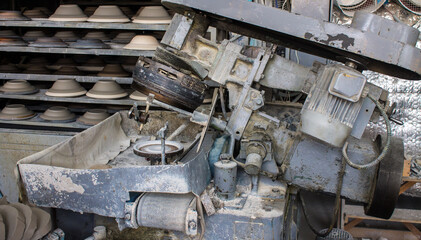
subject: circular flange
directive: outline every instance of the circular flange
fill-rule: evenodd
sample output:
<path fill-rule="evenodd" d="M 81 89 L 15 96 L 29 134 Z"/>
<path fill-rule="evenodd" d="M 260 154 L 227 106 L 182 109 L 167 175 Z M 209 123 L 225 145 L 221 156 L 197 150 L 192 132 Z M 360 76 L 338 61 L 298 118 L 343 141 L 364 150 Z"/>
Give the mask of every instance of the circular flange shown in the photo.
<path fill-rule="evenodd" d="M 154 94 L 156 99 L 173 106 L 187 110 L 193 110 L 202 104 L 205 96 L 206 85 L 201 80 L 185 74 L 170 67 L 151 60 L 149 59 L 140 57 L 133 72 L 133 79 L 132 88 L 146 95 L 150 93 Z"/>
<path fill-rule="evenodd" d="M 133 147 L 133 150 L 136 155 L 149 158 L 160 158 L 161 156 L 161 142 L 160 140 L 156 140 L 154 141 L 144 141 L 140 142 Z M 183 145 L 181 143 L 174 141 L 165 141 L 165 156 L 167 157 L 171 157 L 176 155 L 182 152 L 184 149 Z"/>
<path fill-rule="evenodd" d="M 391 137 L 390 149 L 384 159 L 379 163 L 377 174 L 374 180 L 369 203 L 365 205 L 365 214 L 371 216 L 387 219 L 391 217 L 398 199 L 402 179 L 402 175 L 404 163 L 404 147 L 402 139 L 394 137 Z M 378 136 L 376 140 L 380 149 L 384 147 L 385 142 Z"/>

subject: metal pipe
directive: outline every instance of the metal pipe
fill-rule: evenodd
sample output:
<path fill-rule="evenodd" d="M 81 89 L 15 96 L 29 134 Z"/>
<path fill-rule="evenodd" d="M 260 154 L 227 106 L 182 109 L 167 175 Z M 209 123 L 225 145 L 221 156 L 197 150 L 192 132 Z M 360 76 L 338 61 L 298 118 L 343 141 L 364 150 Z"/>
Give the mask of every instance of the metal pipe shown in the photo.
<path fill-rule="evenodd" d="M 178 127 L 167 139 L 169 141 L 173 140 L 173 138 L 174 138 L 180 134 L 180 133 L 186 129 L 187 125 L 188 124 L 184 123 Z"/>
<path fill-rule="evenodd" d="M 152 103 L 157 105 L 168 110 L 175 111 L 181 114 L 191 117 L 193 114 L 193 113 L 177 108 L 167 104 L 159 101 L 155 99 L 152 102 Z"/>
<path fill-rule="evenodd" d="M 161 138 L 161 163 L 162 165 L 166 165 L 165 158 L 165 138 Z"/>

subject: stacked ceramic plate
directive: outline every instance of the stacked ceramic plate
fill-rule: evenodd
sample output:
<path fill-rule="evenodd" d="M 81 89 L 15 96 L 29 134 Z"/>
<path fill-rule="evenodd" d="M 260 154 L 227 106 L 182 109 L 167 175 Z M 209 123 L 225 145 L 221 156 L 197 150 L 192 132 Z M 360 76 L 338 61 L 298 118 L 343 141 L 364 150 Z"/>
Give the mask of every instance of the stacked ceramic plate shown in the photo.
<path fill-rule="evenodd" d="M 56 71 L 60 69 L 64 66 L 76 66 L 76 64 L 72 58 L 59 58 L 54 64 L 48 65 L 46 67 L 47 69 Z"/>
<path fill-rule="evenodd" d="M 128 95 L 126 91 L 119 86 L 115 81 L 111 80 L 98 80 L 91 90 L 90 90 L 85 94 L 89 97 L 99 99 L 115 99 L 122 98 Z"/>
<path fill-rule="evenodd" d="M 69 47 L 79 49 L 107 49 L 111 47 L 102 41 L 98 39 L 80 39 L 75 42 L 70 44 Z"/>
<path fill-rule="evenodd" d="M 21 37 L 17 35 L 14 31 L 10 30 L 1 30 L 0 33 L 0 38 L 21 38 Z"/>
<path fill-rule="evenodd" d="M 0 10 L 0 20 L 5 21 L 20 21 L 29 20 L 29 19 L 22 15 L 20 11 L 10 11 Z"/>
<path fill-rule="evenodd" d="M 56 80 L 52 87 L 45 93 L 47 96 L 60 97 L 76 97 L 84 95 L 87 92 L 76 80 L 72 79 L 59 79 L 61 80 Z"/>
<path fill-rule="evenodd" d="M 22 69 L 26 69 L 31 66 L 34 65 L 47 65 L 49 64 L 48 60 L 44 57 L 37 57 L 33 58 L 30 58 L 28 62 L 26 63 L 17 64 L 18 67 Z"/>
<path fill-rule="evenodd" d="M 124 71 L 120 64 L 107 64 L 102 71 L 98 73 L 98 76 L 105 77 L 129 77 L 130 75 L 128 72 Z"/>
<path fill-rule="evenodd" d="M 23 15 L 31 19 L 32 20 L 36 21 L 38 20 L 42 21 L 44 20 L 48 20 L 48 15 L 44 12 L 39 9 L 34 9 L 30 10 L 27 10 L 23 12 Z"/>
<path fill-rule="evenodd" d="M 111 39 L 103 32 L 90 32 L 86 34 L 82 39 L 98 39 L 104 41 L 110 41 Z"/>
<path fill-rule="evenodd" d="M 53 73 L 56 75 L 68 75 L 77 76 L 83 74 L 75 67 L 77 66 L 65 66 L 67 65 L 63 66 L 55 72 Z"/>
<path fill-rule="evenodd" d="M 5 65 L 0 65 L 0 72 L 5 73 L 15 73 L 20 72 L 20 69 L 15 66 L 17 65 L 13 64 L 3 64 Z"/>
<path fill-rule="evenodd" d="M 103 6 L 99 6 L 95 11 L 94 14 L 87 19 L 88 22 L 104 22 L 123 23 L 128 22 L 130 21 L 128 17 L 124 15 L 124 14 L 118 6 L 114 5 L 101 5 Z"/>
<path fill-rule="evenodd" d="M 150 24 L 168 24 L 171 22 L 171 18 L 167 11 L 161 6 L 148 6 L 141 8 L 138 15 L 133 18 L 133 22 L 135 23 Z"/>
<path fill-rule="evenodd" d="M 104 62 L 100 57 L 96 57 L 90 59 L 82 65 L 77 67 L 78 70 L 86 72 L 99 72 L 103 70 L 104 68 L 105 63 Z"/>
<path fill-rule="evenodd" d="M 20 104 L 8 104 L 10 105 L 6 105 L 0 113 L 0 119 L 3 120 L 24 120 L 29 119 L 35 116 L 36 114 L 32 111 L 26 108 L 24 105 Z"/>
<path fill-rule="evenodd" d="M 60 5 L 56 10 L 54 14 L 49 17 L 50 22 L 51 21 L 62 21 L 77 22 L 86 21 L 87 19 L 88 18 L 78 6 L 74 4 L 66 4 L 64 5 Z"/>
<path fill-rule="evenodd" d="M 159 43 L 155 37 L 147 35 L 136 35 L 130 42 L 130 43 L 125 46 L 124 45 L 124 49 L 141 50 L 154 50 L 158 47 Z"/>
<path fill-rule="evenodd" d="M 31 65 L 26 68 L 23 72 L 23 73 L 28 74 L 50 74 L 50 71 L 43 65 L 37 64 L 35 65 Z"/>
<path fill-rule="evenodd" d="M 1 88 L 0 86 L 0 91 L 1 91 L 5 94 L 31 94 L 35 93 L 39 91 L 36 87 L 32 86 L 28 81 L 24 80 L 8 80 Z"/>
<path fill-rule="evenodd" d="M 0 46 L 27 46 L 27 43 L 23 40 L 20 38 L 0 38 Z"/>
<path fill-rule="evenodd" d="M 336 4 L 341 10 L 345 15 L 350 16 L 352 17 L 356 11 L 374 12 L 378 10 L 386 1 L 387 0 L 336 0 Z"/>
<path fill-rule="evenodd" d="M 39 38 L 47 37 L 43 31 L 37 30 L 31 30 L 33 31 L 28 31 L 22 36 L 23 40 L 27 41 L 28 42 L 33 42 L 37 40 Z"/>
<path fill-rule="evenodd" d="M 113 38 L 111 42 L 107 43 L 114 49 L 121 49 L 131 41 L 136 35 L 135 33 L 131 32 L 123 32 L 118 34 Z"/>
<path fill-rule="evenodd" d="M 40 37 L 34 42 L 29 44 L 30 47 L 45 48 L 66 48 L 68 45 L 59 38 L 55 37 Z"/>
<path fill-rule="evenodd" d="M 73 31 L 59 31 L 53 36 L 59 38 L 63 41 L 66 42 L 75 42 L 79 39 L 78 35 L 77 37 Z"/>
<path fill-rule="evenodd" d="M 110 116 L 106 109 L 92 109 L 90 110 L 89 110 L 82 116 L 77 119 L 77 121 L 83 124 L 88 125 L 95 125 L 104 120 Z"/>
<path fill-rule="evenodd" d="M 55 107 L 51 107 L 44 112 L 44 113 L 40 115 L 40 118 L 47 121 L 56 122 L 70 122 L 75 121 L 75 114 L 70 112 L 66 107 L 58 106 L 53 106 Z"/>

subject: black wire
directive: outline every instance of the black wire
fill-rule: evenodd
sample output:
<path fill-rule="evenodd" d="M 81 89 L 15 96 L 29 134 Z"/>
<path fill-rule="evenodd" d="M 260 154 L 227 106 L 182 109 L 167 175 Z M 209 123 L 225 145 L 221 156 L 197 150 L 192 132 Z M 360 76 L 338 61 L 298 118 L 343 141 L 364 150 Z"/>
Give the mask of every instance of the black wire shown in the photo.
<path fill-rule="evenodd" d="M 338 180 L 336 194 L 335 201 L 335 205 L 332 222 L 331 223 L 327 231 L 322 233 L 323 232 L 319 232 L 310 222 L 309 219 L 304 200 L 301 193 L 299 194 L 304 216 L 307 223 L 310 228 L 317 236 L 321 237 L 325 237 L 329 235 L 333 228 L 337 220 L 338 215 L 340 206 L 341 194 L 343 182 L 343 179 L 345 174 L 346 162 L 344 158 L 342 158 L 342 161 L 340 170 L 338 174 Z"/>

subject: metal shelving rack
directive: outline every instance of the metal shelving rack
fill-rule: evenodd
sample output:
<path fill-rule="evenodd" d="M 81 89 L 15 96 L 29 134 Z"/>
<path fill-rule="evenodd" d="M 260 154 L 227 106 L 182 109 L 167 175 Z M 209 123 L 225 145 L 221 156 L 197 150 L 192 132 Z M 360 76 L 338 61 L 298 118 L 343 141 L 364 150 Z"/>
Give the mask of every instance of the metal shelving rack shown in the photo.
<path fill-rule="evenodd" d="M 16 28 L 47 28 L 59 31 L 61 29 L 84 29 L 107 30 L 130 31 L 165 31 L 169 25 L 156 24 L 120 23 L 103 23 L 81 22 L 59 22 L 44 20 L 46 21 L 0 21 L 0 29 L 6 29 L 11 27 Z M 135 57 L 139 56 L 152 57 L 155 51 L 142 51 L 122 49 L 85 49 L 63 48 L 43 48 L 10 46 L 12 47 L 0 47 L 0 52 L 11 53 L 49 54 L 80 55 L 107 56 L 130 56 Z M 67 98 L 51 97 L 45 95 L 46 89 L 41 89 L 38 93 L 30 95 L 4 94 L 0 92 L 0 99 L 16 102 L 23 101 L 49 102 L 58 103 L 97 105 L 128 106 L 132 105 L 134 101 L 128 97 L 112 100 L 90 98 L 85 96 L 73 98 Z M 111 79 L 120 84 L 126 85 L 132 83 L 132 77 L 108 77 L 86 76 L 74 76 L 64 75 L 42 74 L 4 73 L 0 73 L 0 79 L 5 80 L 18 79 L 22 79 L 35 82 L 39 81 L 46 82 L 52 82 L 58 79 L 74 79 L 81 83 L 94 83 L 102 79 Z M 57 123 L 45 122 L 37 117 L 32 119 L 23 121 L 0 121 L 0 125 L 30 126 L 47 127 L 52 127 L 82 130 L 89 127 L 76 122 L 72 123 Z M 160 4 L 157 2 L 139 2 L 127 1 L 116 3 L 119 5 L 128 5 L 135 6 Z M 99 5 L 104 2 L 78 1 L 72 1 L 72 3 L 83 5 Z M 145 104 L 140 101 L 140 105 Z"/>

